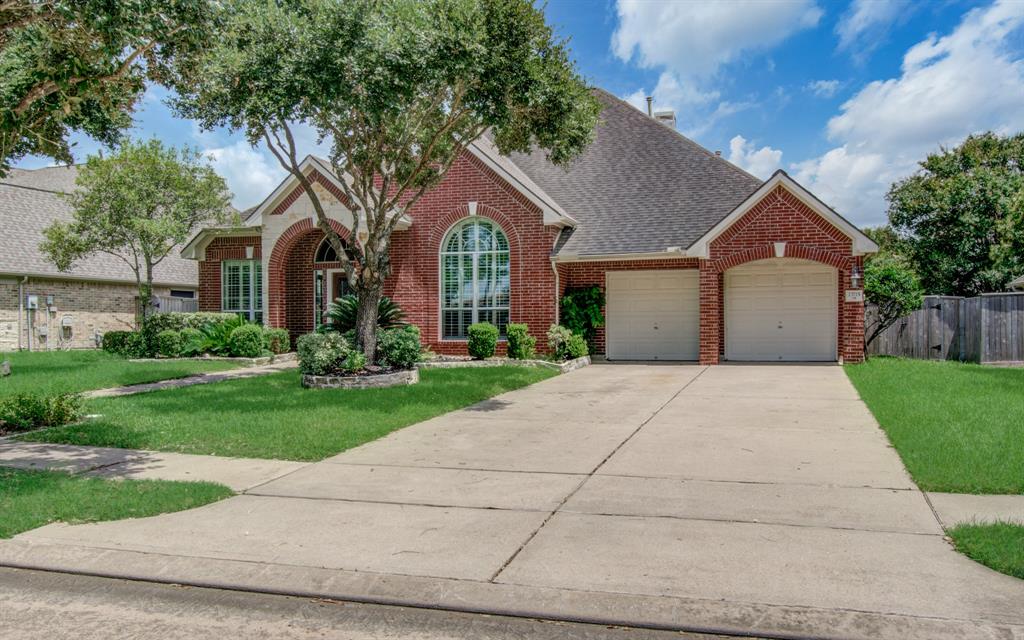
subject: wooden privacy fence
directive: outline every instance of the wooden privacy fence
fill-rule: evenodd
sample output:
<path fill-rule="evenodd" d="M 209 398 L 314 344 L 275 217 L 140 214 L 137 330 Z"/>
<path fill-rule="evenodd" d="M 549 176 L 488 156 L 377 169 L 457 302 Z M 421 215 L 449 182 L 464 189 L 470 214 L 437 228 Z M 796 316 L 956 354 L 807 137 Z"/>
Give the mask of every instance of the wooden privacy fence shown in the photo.
<path fill-rule="evenodd" d="M 868 348 L 868 355 L 890 355 L 921 359 L 966 361 L 980 363 L 1024 363 L 1024 292 L 986 294 L 970 298 L 950 296 L 926 296 L 920 309 L 896 322 L 880 335 Z M 868 304 L 866 324 L 870 325 L 877 311 L 874 306 Z"/>
<path fill-rule="evenodd" d="M 198 300 L 168 296 L 153 296 L 151 300 L 153 307 L 157 313 L 182 312 L 198 312 Z M 137 315 L 141 314 L 141 306 L 138 297 L 136 297 L 136 311 Z"/>

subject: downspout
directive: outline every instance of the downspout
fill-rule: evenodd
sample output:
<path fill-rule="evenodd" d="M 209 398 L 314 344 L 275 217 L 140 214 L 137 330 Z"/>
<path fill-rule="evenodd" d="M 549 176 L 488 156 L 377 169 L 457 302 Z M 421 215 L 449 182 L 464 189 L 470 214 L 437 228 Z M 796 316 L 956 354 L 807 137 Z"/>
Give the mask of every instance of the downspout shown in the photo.
<path fill-rule="evenodd" d="M 19 310 L 18 317 L 18 349 L 20 352 L 23 348 L 23 322 L 25 311 L 24 287 L 28 281 L 28 275 L 22 277 L 22 279 L 18 285 Z"/>
<path fill-rule="evenodd" d="M 560 289 L 560 278 L 556 263 L 555 257 L 551 256 L 551 264 L 554 274 L 554 292 L 555 314 L 555 323 L 556 325 L 560 324 L 560 297 L 559 293 Z"/>

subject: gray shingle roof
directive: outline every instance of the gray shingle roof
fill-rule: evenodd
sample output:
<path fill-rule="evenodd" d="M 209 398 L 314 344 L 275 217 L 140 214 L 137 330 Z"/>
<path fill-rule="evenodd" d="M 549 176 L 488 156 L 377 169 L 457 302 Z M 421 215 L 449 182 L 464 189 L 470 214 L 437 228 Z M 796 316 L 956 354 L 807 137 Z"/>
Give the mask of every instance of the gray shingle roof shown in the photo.
<path fill-rule="evenodd" d="M 688 247 L 758 188 L 763 182 L 602 89 L 593 91 L 604 107 L 593 144 L 567 170 L 551 165 L 542 151 L 511 155 L 512 161 L 579 223 L 576 229 L 565 229 L 556 251 L 563 255 L 594 255 L 659 252 L 671 247 Z"/>
<path fill-rule="evenodd" d="M 56 220 L 71 220 L 71 208 L 60 194 L 74 189 L 77 166 L 66 167 L 54 167 L 32 170 L 13 169 L 8 176 L 0 179 L 0 257 L 0 273 L 12 275 L 26 275 L 110 281 L 136 282 L 132 270 L 118 258 L 104 254 L 99 254 L 78 262 L 70 272 L 60 272 L 37 248 L 43 239 L 43 230 Z M 159 285 L 198 286 L 198 267 L 195 261 L 180 258 L 176 249 L 155 268 L 154 281 Z"/>

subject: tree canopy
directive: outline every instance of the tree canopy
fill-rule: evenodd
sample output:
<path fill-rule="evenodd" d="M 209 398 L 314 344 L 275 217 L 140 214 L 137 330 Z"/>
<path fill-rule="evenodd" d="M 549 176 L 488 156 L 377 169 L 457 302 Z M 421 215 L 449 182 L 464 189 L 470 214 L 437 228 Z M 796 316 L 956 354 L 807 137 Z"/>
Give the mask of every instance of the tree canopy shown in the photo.
<path fill-rule="evenodd" d="M 205 223 L 226 221 L 231 215 L 230 194 L 224 182 L 195 150 L 168 148 L 156 139 L 145 142 L 128 142 L 110 157 L 91 156 L 78 171 L 76 190 L 66 196 L 73 208 L 73 219 L 68 222 L 56 222 L 45 230 L 45 239 L 40 248 L 60 270 L 68 270 L 79 260 L 96 253 L 107 253 L 125 262 L 134 272 L 145 311 L 151 298 L 154 268 Z"/>
<path fill-rule="evenodd" d="M 295 176 L 313 203 L 319 226 L 338 252 L 350 285 L 359 297 L 359 342 L 371 362 L 374 354 L 376 306 L 390 268 L 390 238 L 401 216 L 444 177 L 454 161 L 469 144 L 487 132 L 502 153 L 543 148 L 554 163 L 567 164 L 589 144 L 600 107 L 575 69 L 566 42 L 556 37 L 539 9 L 527 0 L 295 0 L 291 2 L 237 2 L 231 5 L 225 31 L 203 52 L 201 73 L 179 78 L 177 108 L 182 115 L 198 120 L 205 129 L 223 126 L 244 131 L 252 144 L 264 142 L 285 169 Z M 329 162 L 340 180 L 357 231 L 346 246 L 330 225 L 320 199 L 300 167 L 302 161 L 292 128 L 299 122 L 330 142 Z"/>
<path fill-rule="evenodd" d="M 217 15 L 210 0 L 0 0 L 0 178 L 6 174 L 12 162 L 28 154 L 45 155 L 65 164 L 73 161 L 68 137 L 72 130 L 83 131 L 106 145 L 117 143 L 121 131 L 130 125 L 133 108 L 144 89 L 146 79 L 163 80 L 173 63 L 179 76 L 189 72 L 188 54 L 210 39 L 210 29 Z"/>
<path fill-rule="evenodd" d="M 929 155 L 921 164 L 920 172 L 893 185 L 888 195 L 890 223 L 902 240 L 900 244 L 929 294 L 969 296 L 1004 289 L 1007 283 L 1024 272 L 1024 134 L 1006 137 L 987 133 L 968 137 L 960 146 Z"/>

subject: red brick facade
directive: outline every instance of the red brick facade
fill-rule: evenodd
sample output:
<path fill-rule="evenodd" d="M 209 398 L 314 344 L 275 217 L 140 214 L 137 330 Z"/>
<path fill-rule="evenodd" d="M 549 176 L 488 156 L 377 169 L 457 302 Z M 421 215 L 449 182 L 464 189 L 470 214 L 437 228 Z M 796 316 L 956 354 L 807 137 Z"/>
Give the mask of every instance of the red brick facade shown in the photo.
<path fill-rule="evenodd" d="M 852 240 L 780 185 L 710 243 L 708 259 L 686 258 L 569 262 L 552 266 L 551 251 L 559 229 L 544 224 L 541 210 L 471 154 L 466 154 L 457 161 L 442 184 L 420 200 L 409 214 L 413 222 L 411 228 L 394 233 L 391 251 L 393 270 L 384 291 L 403 308 L 409 321 L 420 327 L 424 343 L 440 354 L 465 354 L 466 342 L 441 339 L 439 279 L 441 245 L 449 229 L 470 215 L 469 203 L 476 203 L 475 214 L 492 220 L 504 230 L 510 244 L 510 322 L 525 322 L 544 350 L 546 329 L 556 320 L 556 300 L 570 287 L 596 285 L 605 288 L 607 271 L 670 269 L 699 269 L 700 361 L 705 364 L 719 363 L 725 347 L 723 274 L 729 269 L 752 261 L 776 257 L 775 243 L 785 242 L 784 257 L 816 261 L 838 269 L 837 357 L 849 362 L 863 359 L 863 302 L 845 302 L 845 291 L 850 288 L 851 269 L 862 267 L 861 257 L 853 255 Z M 284 230 L 266 261 L 268 292 L 266 320 L 271 326 L 288 327 L 295 335 L 314 329 L 314 269 L 340 268 L 340 264 L 316 264 L 312 261 L 323 235 L 307 217 Z M 245 246 L 255 246 L 255 257 L 260 258 L 260 238 L 218 238 L 206 250 L 206 259 L 200 265 L 200 308 L 214 310 L 220 306 L 220 260 L 245 258 Z M 281 214 L 301 196 L 296 188 L 269 215 Z M 604 353 L 605 332 L 598 330 L 597 352 Z M 337 229 L 347 238 L 348 232 L 338 225 Z"/>

